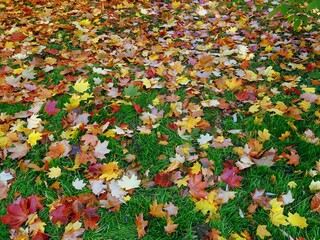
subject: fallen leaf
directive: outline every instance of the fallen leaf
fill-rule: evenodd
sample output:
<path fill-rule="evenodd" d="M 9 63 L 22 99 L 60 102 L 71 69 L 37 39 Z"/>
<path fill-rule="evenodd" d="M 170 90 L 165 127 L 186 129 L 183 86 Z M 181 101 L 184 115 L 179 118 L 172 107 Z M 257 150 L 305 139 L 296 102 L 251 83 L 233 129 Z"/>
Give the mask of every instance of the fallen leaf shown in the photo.
<path fill-rule="evenodd" d="M 61 176 L 61 169 L 58 167 L 51 167 L 53 168 L 49 168 L 49 172 L 47 173 L 49 178 L 57 178 Z"/>
<path fill-rule="evenodd" d="M 256 230 L 256 234 L 262 239 L 264 239 L 266 237 L 272 236 L 270 232 L 267 229 L 267 225 L 258 225 L 257 229 Z"/>
<path fill-rule="evenodd" d="M 297 213 L 295 213 L 293 214 L 289 212 L 288 215 L 287 220 L 292 226 L 296 226 L 300 228 L 304 228 L 308 226 L 306 218 L 302 217 Z"/>
<path fill-rule="evenodd" d="M 143 218 L 143 213 L 141 213 L 137 216 L 136 217 L 136 221 L 135 221 L 138 234 L 138 239 L 141 239 L 146 233 L 145 228 L 147 227 L 148 223 L 148 221 L 145 221 Z"/>
<path fill-rule="evenodd" d="M 161 203 L 158 204 L 157 200 L 155 198 L 152 205 L 150 205 L 150 214 L 154 217 L 158 217 L 162 218 L 166 217 L 166 213 L 163 210 L 163 204 Z"/>
<path fill-rule="evenodd" d="M 170 234 L 174 232 L 175 232 L 175 231 L 178 226 L 178 224 L 174 224 L 174 223 L 170 217 L 168 217 L 167 220 L 167 225 L 164 227 L 166 234 Z"/>

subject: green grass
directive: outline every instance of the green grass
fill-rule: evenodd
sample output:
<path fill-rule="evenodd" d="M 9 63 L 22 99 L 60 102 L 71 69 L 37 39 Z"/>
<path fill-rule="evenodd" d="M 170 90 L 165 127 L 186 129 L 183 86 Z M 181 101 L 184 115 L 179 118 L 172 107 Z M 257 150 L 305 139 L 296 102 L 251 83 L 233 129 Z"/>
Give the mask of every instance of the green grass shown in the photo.
<path fill-rule="evenodd" d="M 254 1 L 257 11 L 248 2 L 238 1 L 198 4 L 193 1 L 184 2 L 176 8 L 171 6 L 173 1 L 164 1 L 157 7 L 152 3 L 145 5 L 136 0 L 133 7 L 108 6 L 102 11 L 97 1 L 62 6 L 52 11 L 52 6 L 44 4 L 43 9 L 28 2 L 27 7 L 34 10 L 33 14 L 24 15 L 24 10 L 12 13 L 12 8 L 21 9 L 20 3 L 16 2 L 8 9 L 9 19 L 24 19 L 19 22 L 4 21 L 5 29 L 18 28 L 27 38 L 17 41 L 12 38 L 13 30 L 0 30 L 3 35 L 3 46 L 13 44 L 12 49 L 4 49 L 0 75 L 0 174 L 9 169 L 14 178 L 10 180 L 7 198 L 0 200 L 0 217 L 5 216 L 9 206 L 19 197 L 27 198 L 32 195 L 42 196 L 44 209 L 37 212 L 40 219 L 46 224 L 44 232 L 52 239 L 61 239 L 66 227 L 51 223 L 50 204 L 63 197 L 79 197 L 82 193 L 93 194 L 89 180 L 98 180 L 101 174 L 99 165 L 117 162 L 120 169 L 114 181 L 133 174 L 141 181 L 137 189 L 126 191 L 131 200 L 122 201 L 117 212 L 103 207 L 103 194 L 98 194 L 92 206 L 98 206 L 98 213 L 101 217 L 96 230 L 87 229 L 80 237 L 87 240 L 106 239 L 120 240 L 137 239 L 136 216 L 143 213 L 143 219 L 147 221 L 145 240 L 164 239 L 205 239 L 212 229 L 220 230 L 221 239 L 232 239 L 233 234 L 243 234 L 245 230 L 252 239 L 260 239 L 255 231 L 259 225 L 265 225 L 272 236 L 264 239 L 288 239 L 287 234 L 293 238 L 317 239 L 320 234 L 319 213 L 311 211 L 310 203 L 316 192 L 309 189 L 310 181 L 320 181 L 320 174 L 316 167 L 319 162 L 320 146 L 305 139 L 304 132 L 310 128 L 316 138 L 320 136 L 319 117 L 319 100 L 313 101 L 308 111 L 302 111 L 300 95 L 308 89 L 319 96 L 319 79 L 312 69 L 291 69 L 291 63 L 317 67 L 319 60 L 319 53 L 315 51 L 316 45 L 307 39 L 317 39 L 318 22 L 312 21 L 313 31 L 293 32 L 291 28 L 282 23 L 284 18 L 268 19 L 262 11 L 274 6 L 270 3 L 258 3 Z M 284 215 L 296 212 L 307 220 L 308 227 L 302 229 L 291 225 L 278 227 L 271 223 L 270 209 L 259 206 L 253 214 L 247 210 L 252 200 L 251 194 L 256 190 L 265 190 L 265 196 L 281 200 L 281 196 L 291 191 L 294 201 L 284 207 Z M 201 179 L 210 185 L 204 190 L 215 192 L 219 189 L 235 192 L 235 198 L 222 203 L 214 199 L 218 207 L 217 214 L 208 219 L 208 214 L 200 212 L 188 186 L 189 181 L 178 187 L 178 179 L 192 176 L 196 164 L 200 164 Z M 242 177 L 241 186 L 233 188 L 220 177 L 226 166 L 239 161 L 241 151 L 252 159 L 272 149 L 275 149 L 274 165 L 270 167 L 253 165 L 236 174 Z M 178 214 L 170 217 L 178 227 L 173 233 L 167 234 L 164 229 L 167 223 L 166 217 L 153 217 L 150 213 L 150 207 L 156 198 L 158 204 L 173 203 L 178 209 Z M 251 70 L 260 80 L 243 79 L 243 84 L 234 90 L 224 86 L 220 90 L 217 83 L 222 79 L 242 78 L 235 72 Z M 236 50 L 239 44 L 250 47 L 256 47 L 248 69 L 241 69 L 242 60 L 236 53 L 224 54 L 225 49 Z M 248 111 L 253 104 L 260 104 L 264 96 L 270 97 L 270 109 L 280 102 L 289 108 L 281 114 L 275 114 L 264 106 L 254 113 Z M 82 137 L 86 135 L 95 135 L 100 143 L 107 141 L 110 152 L 100 158 L 95 155 L 96 143 L 85 145 Z M 73 152 L 48 160 L 47 154 L 51 145 L 66 140 Z M 8 84 L 8 76 L 19 77 L 13 71 L 33 67 L 36 75 L 33 79 L 22 75 L 15 87 Z M 154 182 L 159 172 L 166 171 L 170 165 L 173 169 L 169 172 L 171 187 L 162 187 Z M 26 144 L 30 148 L 22 158 L 10 159 L 12 149 L 16 143 Z M 281 75 L 278 80 L 267 81 L 262 72 L 270 66 Z M 57 102 L 58 113 L 51 117 L 43 108 L 48 100 Z M 65 168 L 72 168 L 78 156 L 75 151 L 80 151 L 90 159 L 73 171 Z M 297 166 L 287 164 L 287 160 L 281 156 L 292 151 L 299 155 L 299 162 Z M 226 101 L 231 107 L 216 106 L 208 107 L 202 106 L 204 100 Z M 10 239 L 10 226 L 0 222 L 0 239 Z M 221 70 L 221 78 L 212 74 L 206 79 L 201 79 L 196 76 L 198 72 L 212 71 Z M 223 137 L 231 140 L 232 146 L 215 148 L 211 145 Z M 78 106 L 68 108 L 72 96 L 81 98 L 88 93 L 94 98 L 82 99 Z M 89 88 L 83 92 L 75 90 L 74 83 L 80 80 L 88 81 Z M 42 133 L 42 138 L 31 147 L 28 137 L 33 131 Z M 50 178 L 48 173 L 53 166 L 61 168 L 61 177 Z M 237 94 L 245 91 L 250 92 L 252 99 L 248 101 L 238 101 Z M 182 108 L 172 114 L 171 99 L 174 94 Z M 40 125 L 28 130 L 33 113 L 41 119 Z M 72 184 L 77 177 L 85 182 L 86 186 L 80 190 L 75 189 Z M 206 146 L 198 145 L 200 137 L 207 134 L 213 137 Z M 257 154 L 250 144 L 256 138 L 262 147 Z M 270 138 L 264 141 L 259 138 L 259 132 L 266 130 L 270 133 Z M 178 156 L 184 159 L 182 163 L 173 167 L 171 160 Z M 137 96 L 126 96 L 131 85 L 138 91 Z M 292 50 L 292 58 L 283 57 L 281 50 Z M 180 76 L 186 76 L 190 82 L 186 84 L 176 82 Z M 93 71 L 93 67 L 110 70 L 104 75 Z M 78 118 L 85 117 L 89 113 L 88 123 L 77 124 Z M 119 96 L 113 97 L 109 93 L 111 88 L 118 88 Z M 131 56 L 128 43 L 137 46 L 137 51 Z M 198 17 L 200 8 L 206 9 L 209 13 Z M 142 84 L 144 77 L 151 82 L 150 88 Z M 301 119 L 290 113 L 290 107 L 292 112 L 299 109 Z M 285 140 L 278 139 L 284 132 L 291 132 Z M 173 67 L 178 61 L 183 65 L 183 70 Z M 46 25 L 37 24 L 39 18 L 50 23 Z M 212 48 L 204 50 L 199 46 L 211 44 Z M 267 44 L 274 47 L 270 53 L 265 50 Z M 236 60 L 233 66 L 228 66 L 225 61 Z M 105 180 L 106 191 L 110 192 L 109 181 Z M 134 104 L 139 104 L 142 114 L 134 108 Z M 236 26 L 234 36 L 227 31 Z M 290 188 L 288 182 L 295 182 L 298 186 Z M 205 62 L 208 55 L 215 56 L 211 61 Z M 60 183 L 59 189 L 54 189 L 51 184 Z M 198 116 L 203 122 L 192 124 Z M 95 78 L 101 78 L 101 84 L 95 84 Z M 50 63 L 48 57 L 56 59 L 56 63 Z M 28 231 L 28 224 L 22 223 L 22 227 Z M 155 73 L 155 77 L 150 77 L 149 69 Z M 43 15 L 43 11 L 51 12 L 48 17 Z M 186 128 L 184 119 L 191 119 Z M 148 133 L 140 132 L 141 127 L 147 129 Z M 35 165 L 43 169 L 39 171 L 33 169 Z M 23 122 L 22 126 L 15 130 L 17 124 Z M 278 28 L 272 24 L 279 20 Z M 54 68 L 49 71 L 44 70 L 50 66 Z M 294 81 L 299 75 L 301 81 Z M 212 167 L 206 166 L 208 160 Z M 263 43 L 265 37 L 269 42 Z"/>

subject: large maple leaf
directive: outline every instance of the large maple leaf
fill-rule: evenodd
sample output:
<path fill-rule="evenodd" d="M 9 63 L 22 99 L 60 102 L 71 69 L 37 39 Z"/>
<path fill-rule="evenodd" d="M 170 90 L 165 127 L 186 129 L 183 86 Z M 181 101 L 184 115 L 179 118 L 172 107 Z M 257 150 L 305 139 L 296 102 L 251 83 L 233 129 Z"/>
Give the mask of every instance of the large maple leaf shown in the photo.
<path fill-rule="evenodd" d="M 20 198 L 17 203 L 10 204 L 7 210 L 7 214 L 0 218 L 0 220 L 2 223 L 10 225 L 11 228 L 14 229 L 19 229 L 23 223 L 25 223 L 28 219 L 29 212 L 28 205 L 28 200 L 24 198 Z"/>
<path fill-rule="evenodd" d="M 11 152 L 11 155 L 9 157 L 12 159 L 19 159 L 25 156 L 28 152 L 30 148 L 28 144 L 26 143 L 13 143 L 14 147 L 8 149 L 9 152 Z"/>
<path fill-rule="evenodd" d="M 232 169 L 228 168 L 225 168 L 220 176 L 221 180 L 229 185 L 231 188 L 240 187 L 241 185 L 240 181 L 244 178 L 236 174 L 239 170 L 237 167 L 233 167 Z"/>
<path fill-rule="evenodd" d="M 192 196 L 198 199 L 204 198 L 207 196 L 208 192 L 205 190 L 204 190 L 207 186 L 208 188 L 208 183 L 203 181 L 202 180 L 202 174 L 200 173 L 198 174 L 192 174 L 188 175 L 190 176 L 188 183 L 188 187 L 190 188 L 190 192 Z"/>

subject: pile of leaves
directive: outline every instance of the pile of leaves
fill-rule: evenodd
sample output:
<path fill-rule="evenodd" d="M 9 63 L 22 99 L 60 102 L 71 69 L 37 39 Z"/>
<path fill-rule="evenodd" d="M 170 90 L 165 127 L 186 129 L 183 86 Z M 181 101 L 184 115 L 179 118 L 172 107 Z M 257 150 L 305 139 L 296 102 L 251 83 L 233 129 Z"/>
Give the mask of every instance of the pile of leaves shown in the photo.
<path fill-rule="evenodd" d="M 100 238 L 125 239 L 137 238 L 154 239 L 236 239 L 269 238 L 312 239 L 319 236 L 320 192 L 320 139 L 319 81 L 320 49 L 319 19 L 306 19 L 304 26 L 294 27 L 279 14 L 270 19 L 269 15 L 278 2 L 254 1 L 85 1 L 45 1 L 41 0 L 19 1 L 7 0 L 0 3 L 1 12 L 0 115 L 0 239 L 96 239 Z"/>

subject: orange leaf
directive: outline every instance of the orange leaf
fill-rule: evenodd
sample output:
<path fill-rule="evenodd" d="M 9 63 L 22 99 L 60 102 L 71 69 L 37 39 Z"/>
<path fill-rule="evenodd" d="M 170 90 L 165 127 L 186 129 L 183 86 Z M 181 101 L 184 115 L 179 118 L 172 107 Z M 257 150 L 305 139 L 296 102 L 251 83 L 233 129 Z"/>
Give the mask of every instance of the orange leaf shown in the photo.
<path fill-rule="evenodd" d="M 170 216 L 168 219 L 167 217 L 167 224 L 164 228 L 166 233 L 169 234 L 173 233 L 178 226 L 178 224 L 173 224 L 175 223 L 171 220 Z"/>
<path fill-rule="evenodd" d="M 299 160 L 300 158 L 295 149 L 294 149 L 290 151 L 290 154 L 283 152 L 281 153 L 281 157 L 282 156 L 287 159 L 290 161 L 287 161 L 287 164 L 297 166 L 299 164 Z"/>
<path fill-rule="evenodd" d="M 202 174 L 200 173 L 198 174 L 190 174 L 190 178 L 188 182 L 188 187 L 190 188 L 190 192 L 192 196 L 198 199 L 204 198 L 207 196 L 208 192 L 203 189 L 207 187 L 208 187 L 208 183 L 202 181 Z"/>
<path fill-rule="evenodd" d="M 163 218 L 161 217 L 166 217 L 166 213 L 163 210 L 163 205 L 162 203 L 158 204 L 156 198 L 153 202 L 153 203 L 150 207 L 150 214 L 154 217 L 158 217 Z"/>
<path fill-rule="evenodd" d="M 138 233 L 138 239 L 142 238 L 146 233 L 145 228 L 148 224 L 148 221 L 144 221 L 143 218 L 143 213 L 141 213 L 137 216 L 136 217 L 136 226 Z"/>

